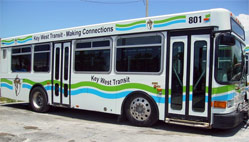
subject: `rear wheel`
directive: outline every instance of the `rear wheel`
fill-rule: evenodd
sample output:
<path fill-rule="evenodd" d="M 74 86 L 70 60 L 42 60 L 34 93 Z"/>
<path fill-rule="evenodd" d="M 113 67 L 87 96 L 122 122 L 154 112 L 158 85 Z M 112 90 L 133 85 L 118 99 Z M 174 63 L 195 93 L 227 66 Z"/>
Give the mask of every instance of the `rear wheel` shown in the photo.
<path fill-rule="evenodd" d="M 48 100 L 46 92 L 40 87 L 35 87 L 31 92 L 30 101 L 30 105 L 33 111 L 40 112 L 47 112 L 49 110 L 50 106 L 48 104 Z"/>
<path fill-rule="evenodd" d="M 158 119 L 158 114 L 155 103 L 148 97 L 144 95 L 140 94 L 137 94 L 132 96 L 126 101 L 125 108 L 126 115 L 129 121 L 133 124 L 137 126 L 150 126 L 154 124 Z"/>

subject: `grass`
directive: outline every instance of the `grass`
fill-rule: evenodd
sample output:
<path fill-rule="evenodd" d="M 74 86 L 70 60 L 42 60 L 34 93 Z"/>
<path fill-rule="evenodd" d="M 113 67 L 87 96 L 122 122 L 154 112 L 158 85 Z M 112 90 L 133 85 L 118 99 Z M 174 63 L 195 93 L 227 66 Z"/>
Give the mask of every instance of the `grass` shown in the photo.
<path fill-rule="evenodd" d="M 0 102 L 5 103 L 9 103 L 18 102 L 16 100 L 5 98 L 4 97 L 0 97 Z"/>

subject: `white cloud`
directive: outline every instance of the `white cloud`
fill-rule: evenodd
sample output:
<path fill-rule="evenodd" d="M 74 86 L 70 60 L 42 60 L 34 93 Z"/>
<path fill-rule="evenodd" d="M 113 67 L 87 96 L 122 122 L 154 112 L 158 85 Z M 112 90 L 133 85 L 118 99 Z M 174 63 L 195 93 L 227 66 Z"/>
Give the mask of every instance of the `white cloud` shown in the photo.
<path fill-rule="evenodd" d="M 239 16 L 237 17 L 244 27 L 246 39 L 246 43 L 249 47 L 249 15 L 243 14 L 239 14 Z"/>

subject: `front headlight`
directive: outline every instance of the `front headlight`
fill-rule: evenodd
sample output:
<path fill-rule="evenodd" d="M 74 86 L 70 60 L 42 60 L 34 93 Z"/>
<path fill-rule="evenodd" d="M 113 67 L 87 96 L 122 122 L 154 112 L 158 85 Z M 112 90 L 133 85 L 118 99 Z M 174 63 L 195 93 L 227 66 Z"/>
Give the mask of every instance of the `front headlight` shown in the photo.
<path fill-rule="evenodd" d="M 230 107 L 234 106 L 234 99 L 230 100 L 228 100 L 227 103 L 227 108 L 232 108 Z"/>

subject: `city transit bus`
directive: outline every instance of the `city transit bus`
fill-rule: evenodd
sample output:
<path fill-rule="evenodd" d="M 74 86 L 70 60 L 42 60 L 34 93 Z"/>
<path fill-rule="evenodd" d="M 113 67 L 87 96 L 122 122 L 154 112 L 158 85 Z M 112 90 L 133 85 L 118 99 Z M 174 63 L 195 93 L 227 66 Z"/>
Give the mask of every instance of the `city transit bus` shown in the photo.
<path fill-rule="evenodd" d="M 1 39 L 1 60 L 0 74 L 1 96 L 8 98 L 29 102 L 32 109 L 37 112 L 47 112 L 51 106 L 57 106 L 116 114 L 123 118 L 127 118 L 132 124 L 139 126 L 150 126 L 159 120 L 172 124 L 206 128 L 220 128 L 225 129 L 235 127 L 248 117 L 248 100 L 244 49 L 245 33 L 243 27 L 235 16 L 226 9 L 213 9 L 207 10 L 143 18 L 63 29 Z"/>

